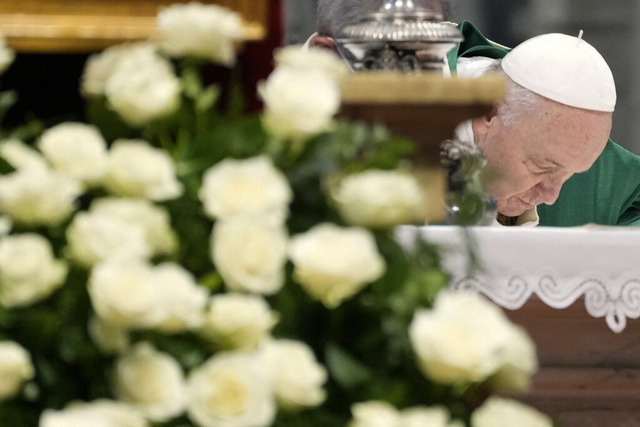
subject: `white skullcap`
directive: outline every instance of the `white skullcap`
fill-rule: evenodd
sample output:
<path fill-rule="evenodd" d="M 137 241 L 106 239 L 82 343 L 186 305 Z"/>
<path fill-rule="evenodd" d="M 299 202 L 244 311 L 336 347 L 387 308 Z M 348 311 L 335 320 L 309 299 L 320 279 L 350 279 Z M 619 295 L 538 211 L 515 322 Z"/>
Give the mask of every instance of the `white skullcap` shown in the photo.
<path fill-rule="evenodd" d="M 507 76 L 520 85 L 542 96 L 566 105 L 589 110 L 614 112 L 616 100 L 616 90 L 612 73 L 606 62 L 596 49 L 581 38 L 555 33 L 534 37 L 520 44 L 505 56 L 502 62 L 502 67 Z"/>

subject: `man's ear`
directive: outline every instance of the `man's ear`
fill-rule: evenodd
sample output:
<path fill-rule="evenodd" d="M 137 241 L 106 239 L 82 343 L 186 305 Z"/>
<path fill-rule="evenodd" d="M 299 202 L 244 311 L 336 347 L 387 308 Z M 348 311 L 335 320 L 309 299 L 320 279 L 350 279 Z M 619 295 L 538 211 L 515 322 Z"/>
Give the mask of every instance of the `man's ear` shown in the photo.
<path fill-rule="evenodd" d="M 338 50 L 337 45 L 333 39 L 326 36 L 316 35 L 311 38 L 309 42 L 309 46 L 323 48 L 335 51 L 336 53 Z"/>
<path fill-rule="evenodd" d="M 483 116 L 473 119 L 472 123 L 474 135 L 479 137 L 483 136 L 487 133 L 490 126 L 492 125 L 493 121 L 497 119 L 497 107 L 493 107 L 489 113 Z"/>

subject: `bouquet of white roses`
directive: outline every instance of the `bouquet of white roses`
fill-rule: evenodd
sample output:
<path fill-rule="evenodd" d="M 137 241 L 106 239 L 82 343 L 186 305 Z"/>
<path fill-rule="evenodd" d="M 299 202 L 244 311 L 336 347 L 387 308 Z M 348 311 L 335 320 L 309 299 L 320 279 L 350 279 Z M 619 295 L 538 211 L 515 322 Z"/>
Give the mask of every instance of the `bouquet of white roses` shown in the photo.
<path fill-rule="evenodd" d="M 0 143 L 0 420 L 2 426 L 199 426 L 203 427 L 316 426 L 454 426 L 551 425 L 544 415 L 508 399 L 487 398 L 493 390 L 524 390 L 536 366 L 535 350 L 526 333 L 509 322 L 499 309 L 477 295 L 448 292 L 437 248 L 418 240 L 413 248 L 401 248 L 392 235 L 395 225 L 420 222 L 426 202 L 406 160 L 414 143 L 391 136 L 384 128 L 336 120 L 345 66 L 328 52 L 285 48 L 275 54 L 276 69 L 258 89 L 265 106 L 262 114 L 246 115 L 234 95 L 202 77 L 208 64 L 232 66 L 243 31 L 239 16 L 221 7 L 196 3 L 171 6 L 159 13 L 157 39 L 112 47 L 89 58 L 80 87 L 88 102 L 91 123 L 67 122 L 47 128 L 31 142 L 9 136 Z"/>

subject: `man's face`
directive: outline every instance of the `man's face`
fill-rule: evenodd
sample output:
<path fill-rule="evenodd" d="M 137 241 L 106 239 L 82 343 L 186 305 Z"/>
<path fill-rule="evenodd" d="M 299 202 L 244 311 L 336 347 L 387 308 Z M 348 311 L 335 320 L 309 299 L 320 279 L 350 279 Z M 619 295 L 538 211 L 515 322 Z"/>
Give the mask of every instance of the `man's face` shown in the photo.
<path fill-rule="evenodd" d="M 545 110 L 519 118 L 516 123 L 506 126 L 498 116 L 474 120 L 474 131 L 477 144 L 483 151 L 487 160 L 486 177 L 486 191 L 496 200 L 498 212 L 508 216 L 517 216 L 539 204 L 552 204 L 556 201 L 562 185 L 575 173 L 583 172 L 589 169 L 605 147 L 611 128 L 611 113 L 594 112 L 565 106 L 557 103 L 549 102 Z"/>

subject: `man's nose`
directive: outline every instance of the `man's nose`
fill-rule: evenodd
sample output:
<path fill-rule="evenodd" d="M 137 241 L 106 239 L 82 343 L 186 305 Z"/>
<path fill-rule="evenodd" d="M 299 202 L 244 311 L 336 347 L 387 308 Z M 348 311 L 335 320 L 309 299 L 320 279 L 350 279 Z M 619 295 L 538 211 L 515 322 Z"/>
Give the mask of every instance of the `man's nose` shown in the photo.
<path fill-rule="evenodd" d="M 565 180 L 551 179 L 541 183 L 538 186 L 538 193 L 540 200 L 540 202 L 548 205 L 552 205 L 558 199 L 561 188 Z"/>

